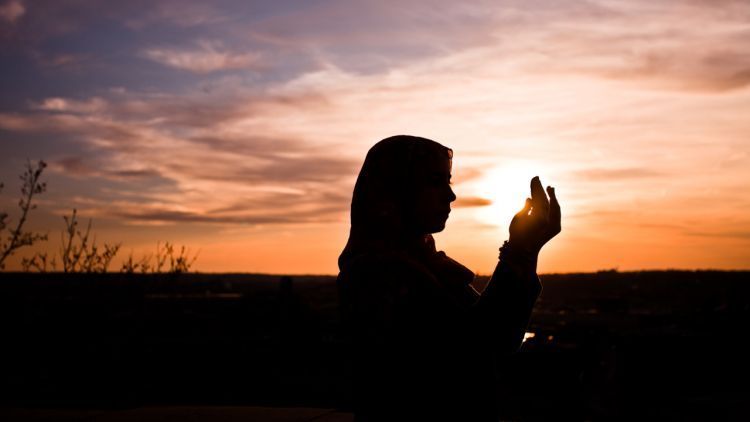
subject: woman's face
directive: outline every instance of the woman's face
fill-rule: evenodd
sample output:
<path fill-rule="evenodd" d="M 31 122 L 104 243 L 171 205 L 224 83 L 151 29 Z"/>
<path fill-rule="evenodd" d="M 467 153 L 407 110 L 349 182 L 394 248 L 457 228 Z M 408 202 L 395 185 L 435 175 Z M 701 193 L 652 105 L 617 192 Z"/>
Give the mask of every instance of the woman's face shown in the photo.
<path fill-rule="evenodd" d="M 434 159 L 425 166 L 420 166 L 424 172 L 417 173 L 417 190 L 413 199 L 412 218 L 417 230 L 422 234 L 436 233 L 444 230 L 450 209 L 450 203 L 457 199 L 450 185 L 452 161 L 447 158 Z"/>

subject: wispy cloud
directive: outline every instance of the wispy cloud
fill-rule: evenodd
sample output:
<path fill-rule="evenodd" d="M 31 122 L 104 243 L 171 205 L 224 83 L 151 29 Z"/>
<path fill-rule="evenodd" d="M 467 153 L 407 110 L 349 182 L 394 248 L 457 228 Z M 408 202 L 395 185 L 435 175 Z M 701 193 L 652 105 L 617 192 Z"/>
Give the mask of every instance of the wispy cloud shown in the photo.
<path fill-rule="evenodd" d="M 456 199 L 456 201 L 452 203 L 452 207 L 476 207 L 487 206 L 492 204 L 492 200 L 486 198 L 466 196 L 463 196 Z"/>
<path fill-rule="evenodd" d="M 207 73 L 224 70 L 248 69 L 261 67 L 263 62 L 259 53 L 240 53 L 228 51 L 221 42 L 201 40 L 197 42 L 195 48 L 150 48 L 143 51 L 144 56 L 166 66 L 198 73 Z"/>
<path fill-rule="evenodd" d="M 49 157 L 51 169 L 71 177 L 143 184 L 138 180 L 149 180 L 172 186 L 170 191 L 144 192 L 141 201 L 122 212 L 122 205 L 113 206 L 109 200 L 101 200 L 97 207 L 86 203 L 81 209 L 91 215 L 120 218 L 137 222 L 205 222 L 248 224 L 294 223 L 299 224 L 317 221 L 337 221 L 349 206 L 348 182 L 356 171 L 358 163 L 350 158 L 336 156 L 331 150 L 319 147 L 305 138 L 275 136 L 271 133 L 259 136 L 245 135 L 234 127 L 242 124 L 246 115 L 231 102 L 215 107 L 202 128 L 195 124 L 205 112 L 200 102 L 179 97 L 146 103 L 138 99 L 118 103 L 98 98 L 78 100 L 53 97 L 31 105 L 35 113 L 0 115 L 0 129 L 77 139 L 83 148 L 81 154 Z M 275 103 L 271 97 L 257 101 L 273 108 Z M 154 209 L 154 203 L 162 204 Z"/>
<path fill-rule="evenodd" d="M 127 27 L 138 30 L 143 29 L 151 25 L 162 25 L 166 23 L 182 27 L 194 27 L 204 25 L 215 25 L 230 20 L 230 16 L 222 11 L 214 5 L 210 3 L 179 0 L 180 1 L 168 0 L 163 0 L 159 2 L 149 2 L 148 7 L 144 7 L 145 13 L 126 18 L 124 22 Z"/>
<path fill-rule="evenodd" d="M 0 19 L 1 19 L 9 23 L 13 23 L 20 18 L 25 14 L 26 10 L 22 2 L 17 0 L 10 0 L 0 5 Z"/>
<path fill-rule="evenodd" d="M 32 103 L 30 108 L 38 110 L 57 112 L 63 112 L 80 114 L 84 113 L 91 114 L 101 111 L 107 104 L 103 99 L 95 97 L 83 101 L 79 100 L 55 97 L 45 99 L 39 103 Z"/>
<path fill-rule="evenodd" d="M 652 178 L 662 177 L 666 176 L 663 172 L 651 168 L 632 167 L 628 168 L 595 168 L 582 170 L 574 172 L 575 176 L 583 179 L 604 180 L 602 181 L 629 179 Z"/>
<path fill-rule="evenodd" d="M 735 239 L 746 240 L 750 240 L 750 230 L 747 226 L 740 230 L 735 229 L 733 230 L 727 230 L 708 232 L 710 231 L 700 231 L 692 230 L 684 231 L 686 235 L 700 237 L 720 238 Z"/>
<path fill-rule="evenodd" d="M 70 156 L 57 159 L 51 163 L 53 169 L 74 177 L 83 178 L 98 177 L 113 180 L 129 180 L 147 178 L 161 178 L 162 174 L 158 170 L 143 167 L 142 165 L 138 164 L 131 168 L 118 169 L 108 167 L 109 163 L 95 156 Z"/>

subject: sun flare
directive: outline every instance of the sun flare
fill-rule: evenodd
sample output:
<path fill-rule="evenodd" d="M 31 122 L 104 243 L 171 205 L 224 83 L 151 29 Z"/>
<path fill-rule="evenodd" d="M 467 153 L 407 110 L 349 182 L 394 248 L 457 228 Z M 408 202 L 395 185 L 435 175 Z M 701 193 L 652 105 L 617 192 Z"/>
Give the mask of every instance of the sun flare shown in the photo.
<path fill-rule="evenodd" d="M 530 197 L 530 180 L 535 176 L 540 176 L 542 183 L 546 183 L 544 175 L 539 173 L 543 166 L 533 162 L 515 162 L 496 167 L 488 171 L 484 177 L 475 183 L 474 188 L 477 196 L 491 200 L 491 204 L 478 210 L 476 215 L 477 219 L 484 223 L 500 227 L 507 227 L 515 214 L 523 207 L 525 198 Z"/>

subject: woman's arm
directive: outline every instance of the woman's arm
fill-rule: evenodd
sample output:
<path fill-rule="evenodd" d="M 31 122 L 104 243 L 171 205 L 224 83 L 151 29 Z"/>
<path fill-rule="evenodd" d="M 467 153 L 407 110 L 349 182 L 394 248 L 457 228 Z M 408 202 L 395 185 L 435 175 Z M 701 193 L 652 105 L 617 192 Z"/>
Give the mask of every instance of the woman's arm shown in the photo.
<path fill-rule="evenodd" d="M 544 245 L 561 231 L 561 216 L 560 207 L 553 187 L 547 187 L 548 199 L 538 177 L 531 180 L 531 198 L 527 198 L 524 208 L 515 215 L 510 225 L 510 238 L 500 249 L 500 257 L 492 276 L 490 282 L 475 306 L 473 317 L 478 319 L 475 324 L 481 328 L 480 337 L 488 336 L 493 349 L 502 354 L 515 352 L 520 346 L 534 305 L 542 289 L 536 270 L 539 252 Z"/>
<path fill-rule="evenodd" d="M 475 325 L 481 328 L 480 335 L 486 338 L 493 350 L 500 355 L 508 354 L 516 351 L 521 345 L 525 331 L 528 325 L 533 307 L 542 289 L 540 281 L 533 268 L 521 262 L 515 261 L 510 258 L 500 258 L 489 282 L 473 309 L 473 317 Z"/>

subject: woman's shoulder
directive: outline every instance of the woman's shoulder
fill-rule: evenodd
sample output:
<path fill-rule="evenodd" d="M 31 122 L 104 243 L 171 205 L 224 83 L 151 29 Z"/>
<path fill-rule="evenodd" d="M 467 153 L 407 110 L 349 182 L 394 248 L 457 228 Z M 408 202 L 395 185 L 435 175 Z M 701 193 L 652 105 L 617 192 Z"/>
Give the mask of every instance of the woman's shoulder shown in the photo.
<path fill-rule="evenodd" d="M 428 272 L 427 268 L 415 258 L 408 255 L 407 253 L 399 251 L 390 251 L 386 252 L 375 252 L 363 253 L 358 255 L 352 259 L 350 267 L 355 270 L 364 270 L 369 272 L 373 271 L 377 272 L 390 271 L 402 271 L 422 273 Z"/>
<path fill-rule="evenodd" d="M 426 267 L 414 258 L 405 253 L 397 251 L 391 251 L 387 252 L 370 252 L 360 254 L 352 258 L 346 270 L 347 278 L 350 282 L 364 283 L 371 280 L 376 280 L 380 283 L 410 283 L 429 280 L 435 278 Z"/>

